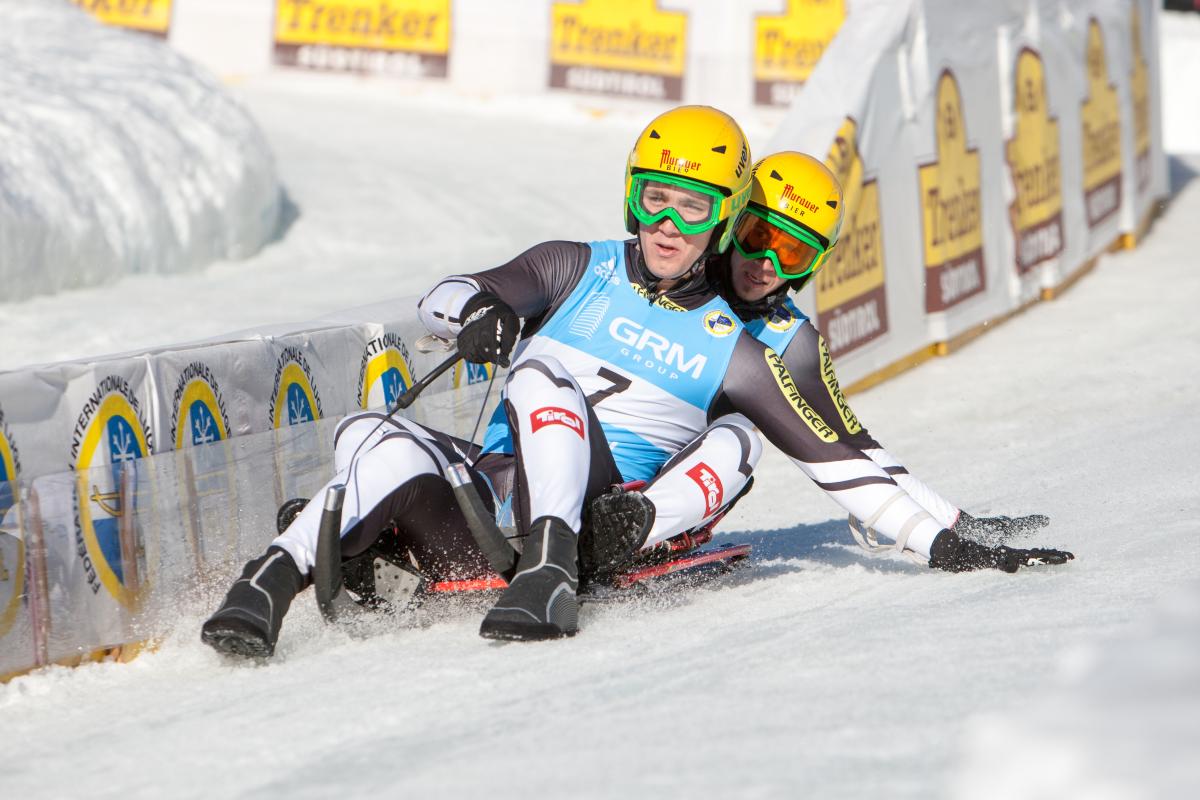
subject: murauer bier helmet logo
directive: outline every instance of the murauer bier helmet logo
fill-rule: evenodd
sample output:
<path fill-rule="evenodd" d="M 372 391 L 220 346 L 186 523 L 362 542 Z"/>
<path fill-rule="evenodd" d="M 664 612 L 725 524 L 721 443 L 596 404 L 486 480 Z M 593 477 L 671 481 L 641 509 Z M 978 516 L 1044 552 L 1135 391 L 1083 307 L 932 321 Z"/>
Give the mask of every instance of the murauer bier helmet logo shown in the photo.
<path fill-rule="evenodd" d="M 769 258 L 779 276 L 789 281 L 790 289 L 799 290 L 824 263 L 839 237 L 845 216 L 842 188 L 837 178 L 822 162 L 810 155 L 793 151 L 785 151 L 766 157 L 755 164 L 752 173 L 751 192 L 747 209 L 734 227 L 734 243 L 744 259 Z"/>

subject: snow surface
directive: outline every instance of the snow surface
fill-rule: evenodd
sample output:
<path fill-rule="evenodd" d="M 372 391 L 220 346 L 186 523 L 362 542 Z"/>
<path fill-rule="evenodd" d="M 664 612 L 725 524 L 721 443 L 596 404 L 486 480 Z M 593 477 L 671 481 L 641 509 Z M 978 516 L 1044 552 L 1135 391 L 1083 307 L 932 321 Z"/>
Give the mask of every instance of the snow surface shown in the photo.
<path fill-rule="evenodd" d="M 1193 265 L 1200 246 L 1200 158 L 1172 160 L 1173 202 L 1139 249 L 1103 258 L 1095 272 L 1055 302 L 1040 304 L 960 351 L 851 399 L 858 416 L 913 472 L 974 513 L 1047 513 L 1054 522 L 1033 540 L 1074 550 L 1078 560 L 1063 568 L 951 575 L 922 569 L 901 558 L 872 558 L 852 545 L 840 511 L 776 452 L 767 451 L 754 490 L 723 525 L 717 541 L 755 544 L 751 566 L 716 584 L 655 598 L 584 607 L 579 637 L 540 645 L 486 643 L 475 635 L 486 599 L 428 608 L 401 625 L 377 621 L 351 630 L 324 628 L 307 593 L 289 613 L 277 657 L 268 666 L 230 665 L 198 643 L 197 630 L 223 586 L 203 597 L 180 599 L 179 624 L 158 650 L 128 663 L 47 669 L 0 686 L 0 797 L 411 797 L 419 792 L 468 797 L 1177 798 L 1200 797 L 1200 550 L 1197 546 L 1200 361 L 1200 275 Z M 544 237 L 595 237 L 619 234 L 619 165 L 636 118 L 592 120 L 549 103 L 533 118 L 496 105 L 466 110 L 420 96 L 386 99 L 375 86 L 304 91 L 275 80 L 243 90 L 274 146 L 286 184 L 304 212 L 285 239 L 249 262 L 166 279 L 141 277 L 103 288 L 3 307 L 18 318 L 29 361 L 187 338 L 245 325 L 320 314 L 371 297 L 414 292 L 443 272 L 491 262 Z M 67 310 L 102 306 L 120 296 L 137 297 L 140 319 L 103 330 Z M 197 297 L 214 328 L 178 309 L 183 296 Z M 414 252 L 412 230 L 426 233 Z"/>
<path fill-rule="evenodd" d="M 268 144 L 250 116 L 214 78 L 156 38 L 107 27 L 64 0 L 0 0 L 0 241 L 0 292 L 9 303 L 43 293 L 111 282 L 128 273 L 173 273 L 204 266 L 217 259 L 240 258 L 253 254 L 278 233 L 283 199 Z"/>

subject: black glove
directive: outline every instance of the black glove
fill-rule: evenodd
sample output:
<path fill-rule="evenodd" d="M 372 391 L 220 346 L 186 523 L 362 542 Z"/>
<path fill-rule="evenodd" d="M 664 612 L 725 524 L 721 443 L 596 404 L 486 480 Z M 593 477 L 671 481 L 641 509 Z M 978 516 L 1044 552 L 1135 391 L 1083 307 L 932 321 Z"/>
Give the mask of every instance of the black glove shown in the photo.
<path fill-rule="evenodd" d="M 1016 572 L 1022 566 L 1031 566 L 1041 564 L 1063 564 L 1074 558 L 1073 553 L 1054 549 L 1017 549 L 1004 546 L 991 547 L 960 537 L 950 530 L 942 530 L 931 544 L 929 566 L 951 572 L 958 572 L 994 568 L 1010 573 Z"/>
<path fill-rule="evenodd" d="M 480 292 L 468 300 L 462 311 L 463 326 L 457 337 L 458 352 L 465 360 L 474 363 L 495 363 L 502 367 L 509 367 L 509 354 L 516 340 L 520 326 L 519 319 L 511 307 L 490 292 Z"/>
<path fill-rule="evenodd" d="M 1037 514 L 1017 517 L 1000 516 L 994 517 L 975 517 L 962 510 L 951 530 L 960 536 L 990 545 L 997 545 L 1019 536 L 1035 531 L 1049 524 L 1049 517 Z"/>

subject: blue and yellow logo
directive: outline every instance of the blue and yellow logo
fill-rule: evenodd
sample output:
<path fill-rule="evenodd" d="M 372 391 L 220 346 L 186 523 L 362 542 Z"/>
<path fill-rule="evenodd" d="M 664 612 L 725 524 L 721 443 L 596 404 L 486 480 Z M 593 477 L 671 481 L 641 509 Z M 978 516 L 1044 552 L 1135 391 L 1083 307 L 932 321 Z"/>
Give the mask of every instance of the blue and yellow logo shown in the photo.
<path fill-rule="evenodd" d="M 152 451 L 152 434 L 141 418 L 139 403 L 124 378 L 113 374 L 103 378 L 80 412 L 73 434 L 72 469 L 77 472 L 76 501 L 78 512 L 76 528 L 76 551 L 82 563 L 90 589 L 96 594 L 103 588 L 123 606 L 131 607 L 137 599 L 135 588 L 127 586 L 128 573 L 136 569 L 136 544 L 132 541 L 121 542 L 122 517 L 133 514 L 136 509 L 123 507 L 121 487 L 122 470 Z"/>
<path fill-rule="evenodd" d="M 479 364 L 460 360 L 455 365 L 453 371 L 453 387 L 457 389 L 463 386 L 469 386 L 490 381 L 495 372 L 495 364 Z"/>
<path fill-rule="evenodd" d="M 765 324 L 770 329 L 779 332 L 786 332 L 796 324 L 797 318 L 786 305 L 780 305 L 771 311 L 767 317 Z"/>
<path fill-rule="evenodd" d="M 4 416 L 3 408 L 0 406 L 0 520 L 15 502 L 16 492 L 12 484 L 16 481 L 20 467 L 19 454 L 13 441 Z"/>
<path fill-rule="evenodd" d="M 739 327 L 732 316 L 724 311 L 718 310 L 707 312 L 703 320 L 705 330 L 711 335 L 717 337 L 724 337 L 735 332 Z"/>
<path fill-rule="evenodd" d="M 6 635 L 13 625 L 24 590 L 25 552 L 22 537 L 0 530 L 0 637 Z M 4 419 L 3 410 L 0 406 L 0 521 L 4 518 L 15 503 L 16 494 L 15 483 L 19 470 L 19 455 Z"/>
<path fill-rule="evenodd" d="M 368 341 L 360 361 L 358 401 L 360 409 L 390 407 L 399 396 L 413 385 L 413 381 L 408 351 L 401 337 L 392 331 Z"/>
<path fill-rule="evenodd" d="M 193 362 L 184 369 L 177 383 L 174 395 L 171 437 L 175 449 L 182 449 L 187 443 L 194 446 L 227 439 L 229 435 L 228 417 L 214 376 L 208 366 L 200 362 Z"/>
<path fill-rule="evenodd" d="M 277 363 L 271 404 L 269 412 L 273 429 L 319 420 L 323 415 L 319 394 L 306 361 L 298 348 L 289 346 L 284 348 Z"/>

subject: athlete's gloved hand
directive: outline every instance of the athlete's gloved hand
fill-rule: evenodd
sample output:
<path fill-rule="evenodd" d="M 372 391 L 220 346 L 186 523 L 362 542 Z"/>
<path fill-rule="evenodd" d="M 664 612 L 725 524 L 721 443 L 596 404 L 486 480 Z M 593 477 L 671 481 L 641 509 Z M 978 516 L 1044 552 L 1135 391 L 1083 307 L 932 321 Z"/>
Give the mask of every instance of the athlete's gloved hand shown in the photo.
<path fill-rule="evenodd" d="M 989 544 L 999 544 L 1013 538 L 1039 529 L 1049 524 L 1049 517 L 1038 514 L 1016 517 L 1001 516 L 991 517 L 975 517 L 962 510 L 951 529 L 962 537 Z"/>
<path fill-rule="evenodd" d="M 457 337 L 458 353 L 467 361 L 475 363 L 495 363 L 502 367 L 509 367 L 509 356 L 517 337 L 520 327 L 519 319 L 511 307 L 490 292 L 480 292 L 468 300 L 462 311 L 463 326 Z"/>
<path fill-rule="evenodd" d="M 991 547 L 960 537 L 950 530 L 942 530 L 931 544 L 929 566 L 951 572 L 958 572 L 994 568 L 1010 573 L 1016 572 L 1020 567 L 1044 564 L 1061 565 L 1074 558 L 1072 553 L 1060 550 L 1043 548 L 1023 549 L 1010 548 L 1006 546 Z"/>

